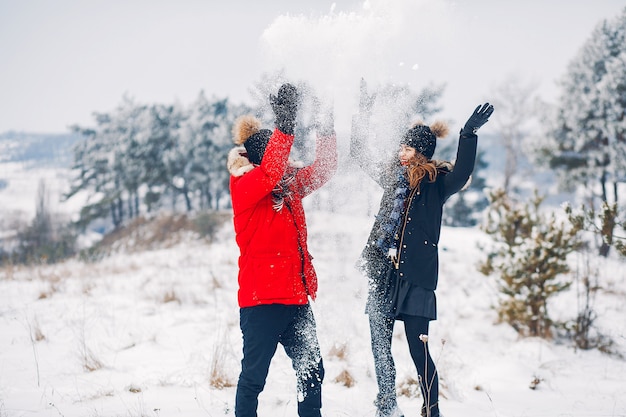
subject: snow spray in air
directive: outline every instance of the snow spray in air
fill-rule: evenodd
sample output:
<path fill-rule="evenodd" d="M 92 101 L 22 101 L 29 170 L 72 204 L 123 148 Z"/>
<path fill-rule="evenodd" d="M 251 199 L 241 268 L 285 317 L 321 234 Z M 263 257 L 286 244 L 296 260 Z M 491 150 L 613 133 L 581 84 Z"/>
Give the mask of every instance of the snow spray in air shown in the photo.
<path fill-rule="evenodd" d="M 377 148 L 376 152 L 391 156 L 396 152 L 398 133 L 410 127 L 406 116 L 411 114 L 417 93 L 431 84 L 425 73 L 437 66 L 437 54 L 444 52 L 454 30 L 452 23 L 452 5 L 446 0 L 370 0 L 362 2 L 356 10 L 337 11 L 334 3 L 326 15 L 279 15 L 261 36 L 262 72 L 266 75 L 267 91 L 275 90 L 283 82 L 305 83 L 323 104 L 334 109 L 335 123 L 339 144 L 340 166 L 347 155 L 352 115 L 358 112 L 360 81 L 365 78 L 371 91 L 381 90 L 387 93 L 378 94 L 372 113 L 372 137 L 368 145 Z M 347 178 L 334 178 L 334 188 L 331 192 L 334 206 L 353 210 L 352 204 L 344 204 L 344 199 L 354 202 L 354 192 L 367 196 L 372 194 L 368 191 L 364 192 Z M 311 109 L 304 91 L 302 113 Z M 373 203 L 355 202 L 359 208 L 370 207 Z M 346 176 L 341 167 L 336 177 Z"/>
<path fill-rule="evenodd" d="M 358 110 L 359 83 L 362 77 L 373 87 L 388 84 L 405 85 L 417 91 L 431 83 L 426 73 L 437 66 L 437 56 L 445 52 L 454 30 L 452 23 L 452 6 L 445 0 L 369 0 L 363 2 L 357 10 L 347 11 L 337 11 L 333 4 L 327 14 L 321 16 L 287 15 L 278 16 L 264 32 L 261 39 L 263 70 L 268 73 L 281 72 L 287 79 L 295 81 L 303 80 L 310 84 L 321 98 L 334 103 L 337 132 L 349 131 L 350 116 Z"/>

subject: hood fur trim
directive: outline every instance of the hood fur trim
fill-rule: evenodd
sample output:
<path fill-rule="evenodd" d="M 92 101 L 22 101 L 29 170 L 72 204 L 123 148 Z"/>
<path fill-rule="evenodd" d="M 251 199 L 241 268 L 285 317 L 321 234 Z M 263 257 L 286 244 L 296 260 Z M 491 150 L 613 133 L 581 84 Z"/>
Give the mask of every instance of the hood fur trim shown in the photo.
<path fill-rule="evenodd" d="M 227 162 L 227 167 L 231 175 L 237 177 L 241 176 L 250 171 L 255 167 L 248 159 L 246 150 L 243 146 L 239 146 L 234 148 L 229 152 Z"/>
<path fill-rule="evenodd" d="M 229 151 L 227 162 L 227 166 L 229 173 L 233 176 L 237 177 L 241 176 L 255 168 L 255 166 L 248 160 L 246 148 L 242 146 L 237 146 Z M 288 163 L 290 167 L 299 169 L 304 167 L 304 164 L 300 161 L 294 161 L 290 159 Z"/>
<path fill-rule="evenodd" d="M 444 172 L 447 173 L 453 170 L 454 166 L 454 164 L 448 161 L 436 160 L 433 161 L 436 165 L 439 170 Z M 468 189 L 470 187 L 472 180 L 472 175 L 470 175 L 470 176 L 460 191 L 464 191 Z"/>

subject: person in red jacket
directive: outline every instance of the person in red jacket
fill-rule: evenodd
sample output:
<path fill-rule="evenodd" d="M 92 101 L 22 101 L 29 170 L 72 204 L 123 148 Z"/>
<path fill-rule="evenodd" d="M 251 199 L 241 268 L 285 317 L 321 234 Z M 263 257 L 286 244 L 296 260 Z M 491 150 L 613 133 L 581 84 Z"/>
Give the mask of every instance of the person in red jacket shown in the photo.
<path fill-rule="evenodd" d="M 237 386 L 235 405 L 235 417 L 257 417 L 258 397 L 264 387 L 271 360 L 279 343 L 282 344 L 296 371 L 298 398 L 298 416 L 303 417 L 321 417 L 321 387 L 324 376 L 323 362 L 317 337 L 315 319 L 308 300 L 315 300 L 318 283 L 307 246 L 307 231 L 302 199 L 327 182 L 337 169 L 336 139 L 331 115 L 324 123 L 318 123 L 315 161 L 305 168 L 288 159 L 294 139 L 295 122 L 299 98 L 295 87 L 288 83 L 281 86 L 276 97 L 270 94 L 270 102 L 276 118 L 274 130 L 261 129 L 261 122 L 252 116 L 245 116 L 237 120 L 233 129 L 234 141 L 238 146 L 229 153 L 228 164 L 236 240 L 240 250 L 238 284 L 238 301 L 240 309 L 240 325 L 243 336 L 243 352 L 242 367 Z"/>

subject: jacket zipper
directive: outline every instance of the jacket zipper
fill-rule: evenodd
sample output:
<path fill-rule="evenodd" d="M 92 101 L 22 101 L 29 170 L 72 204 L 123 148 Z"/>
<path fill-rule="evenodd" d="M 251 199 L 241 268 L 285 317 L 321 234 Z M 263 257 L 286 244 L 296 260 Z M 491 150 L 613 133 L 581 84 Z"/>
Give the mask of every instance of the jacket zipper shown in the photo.
<path fill-rule="evenodd" d="M 409 213 L 409 210 L 413 199 L 418 189 L 417 187 L 412 190 L 408 198 L 403 220 L 402 226 L 400 232 L 400 240 L 397 252 L 397 256 L 392 258 L 392 261 L 394 265 L 395 269 L 399 269 L 401 253 L 402 253 L 402 249 L 404 237 L 404 233 Z"/>

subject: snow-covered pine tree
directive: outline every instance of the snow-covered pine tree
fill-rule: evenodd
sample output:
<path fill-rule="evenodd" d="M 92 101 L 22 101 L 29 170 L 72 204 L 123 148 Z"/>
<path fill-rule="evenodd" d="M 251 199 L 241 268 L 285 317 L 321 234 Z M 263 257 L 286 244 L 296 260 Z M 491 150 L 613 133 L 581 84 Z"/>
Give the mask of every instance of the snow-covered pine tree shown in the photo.
<path fill-rule="evenodd" d="M 111 221 L 116 228 L 124 221 L 124 203 L 125 179 L 132 175 L 124 172 L 123 167 L 127 165 L 120 160 L 127 152 L 129 138 L 133 138 L 140 129 L 136 124 L 145 107 L 135 104 L 131 98 L 124 97 L 122 102 L 114 112 L 108 113 L 99 112 L 94 114 L 96 127 L 89 127 L 73 126 L 72 131 L 81 135 L 83 139 L 74 146 L 74 161 L 72 168 L 74 176 L 71 182 L 69 191 L 64 197 L 68 199 L 81 192 L 87 193 L 87 202 L 81 209 L 80 218 L 77 222 L 78 227 L 85 227 L 94 220 L 110 217 Z"/>
<path fill-rule="evenodd" d="M 161 191 L 161 198 L 168 196 L 172 211 L 176 211 L 179 197 L 183 197 L 184 207 L 189 212 L 192 208 L 191 193 L 188 176 L 188 167 L 191 149 L 186 141 L 182 140 L 179 127 L 188 119 L 186 109 L 179 105 L 173 106 L 155 105 L 151 107 L 150 142 L 150 149 L 156 164 L 154 182 L 151 186 L 158 186 Z"/>
<path fill-rule="evenodd" d="M 180 140 L 189 148 L 188 171 L 189 186 L 194 192 L 196 208 L 205 209 L 219 209 L 223 194 L 228 193 L 228 184 L 229 176 L 228 171 L 224 168 L 227 155 L 233 145 L 231 135 L 232 126 L 236 118 L 243 114 L 252 112 L 250 108 L 244 105 L 234 105 L 227 99 L 213 98 L 209 101 L 202 91 L 190 108 L 188 116 L 181 128 Z"/>
<path fill-rule="evenodd" d="M 553 323 L 548 311 L 548 302 L 550 298 L 569 287 L 571 282 L 562 278 L 570 269 L 567 261 L 568 255 L 581 246 L 580 227 L 567 222 L 558 222 L 553 212 L 550 216 L 541 212 L 540 208 L 543 198 L 536 193 L 531 201 L 523 204 L 512 200 L 503 189 L 497 189 L 490 194 L 491 203 L 483 230 L 493 238 L 493 245 L 489 248 L 483 248 L 486 252 L 487 258 L 479 263 L 479 271 L 486 275 L 496 274 L 501 295 L 497 308 L 499 319 L 509 324 L 521 335 L 528 336 L 551 337 Z"/>
<path fill-rule="evenodd" d="M 111 153 L 113 157 L 112 166 L 115 174 L 118 193 L 117 199 L 115 221 L 116 226 L 120 225 L 124 219 L 131 219 L 139 215 L 140 197 L 140 188 L 145 180 L 144 150 L 147 139 L 145 133 L 146 127 L 150 122 L 147 106 L 135 102 L 125 96 L 121 105 L 113 112 L 108 115 L 109 125 L 106 130 L 110 131 L 108 136 L 113 149 Z"/>
<path fill-rule="evenodd" d="M 69 199 L 83 191 L 88 197 L 87 202 L 81 210 L 78 226 L 85 227 L 94 221 L 102 219 L 116 227 L 146 211 L 151 212 L 164 207 L 179 210 L 182 196 L 184 210 L 189 211 L 199 208 L 218 208 L 221 195 L 228 192 L 228 173 L 225 167 L 226 154 L 232 146 L 230 133 L 234 119 L 249 109 L 230 104 L 227 99 L 217 99 L 207 100 L 202 92 L 199 98 L 187 108 L 179 104 L 138 104 L 126 96 L 120 105 L 111 112 L 95 114 L 96 127 L 73 126 L 73 131 L 84 138 L 76 144 L 74 151 L 73 177 L 70 190 L 65 197 Z"/>
<path fill-rule="evenodd" d="M 618 185 L 626 179 L 626 8 L 614 19 L 604 21 L 595 28 L 590 37 L 570 64 L 561 84 L 562 92 L 559 105 L 549 126 L 548 137 L 539 150 L 547 164 L 558 171 L 561 185 L 568 189 L 584 187 L 591 200 L 600 197 L 602 201 L 619 203 Z M 603 244 L 599 254 L 606 256 L 610 247 Z"/>

